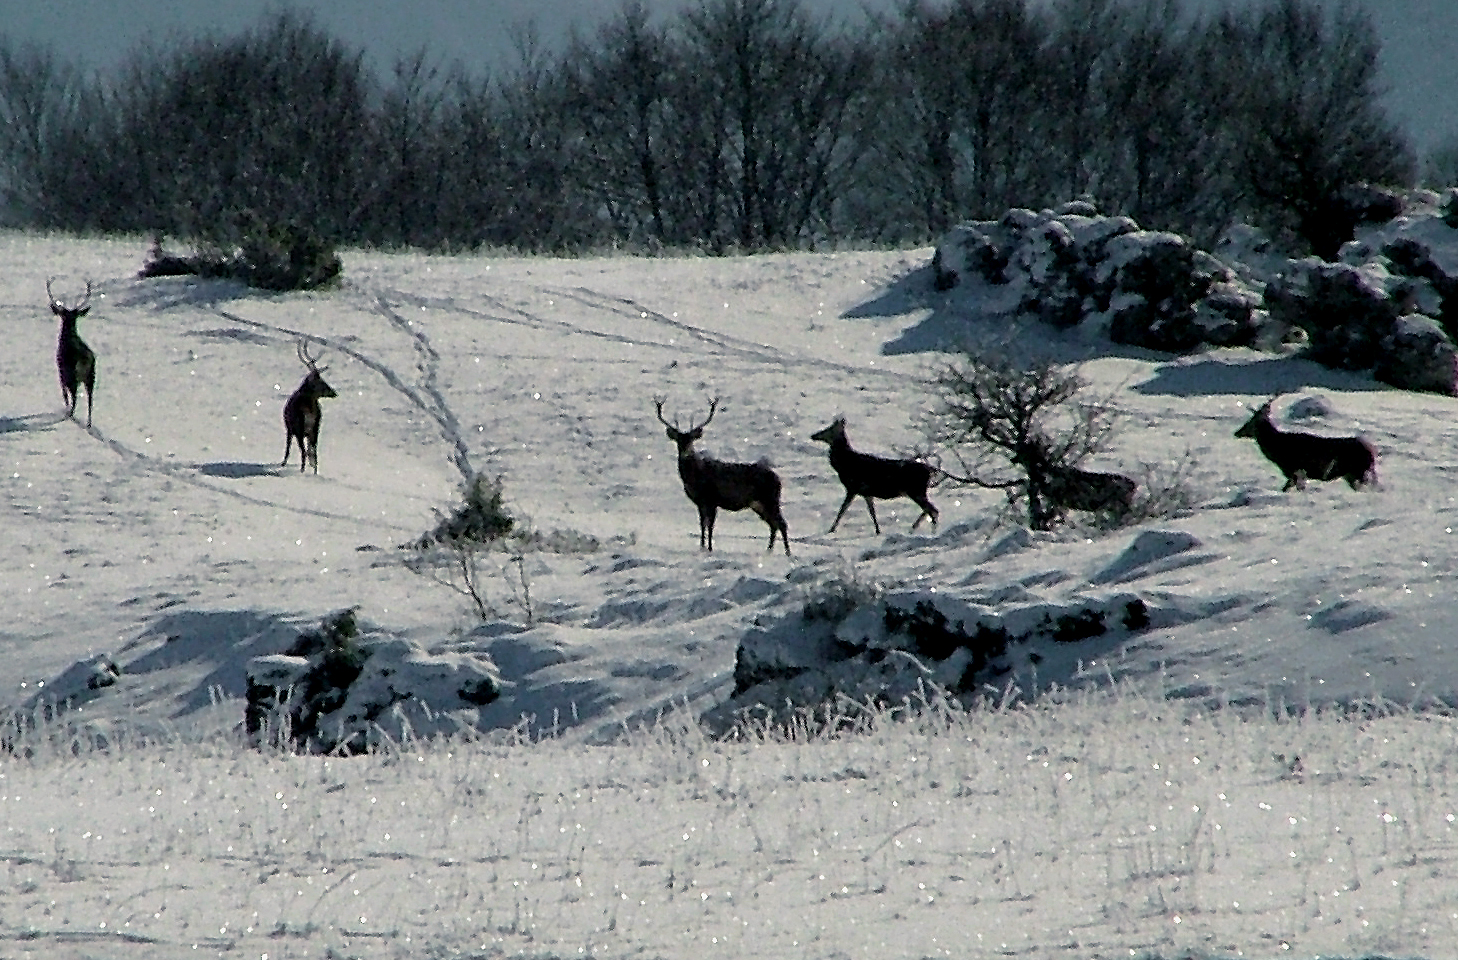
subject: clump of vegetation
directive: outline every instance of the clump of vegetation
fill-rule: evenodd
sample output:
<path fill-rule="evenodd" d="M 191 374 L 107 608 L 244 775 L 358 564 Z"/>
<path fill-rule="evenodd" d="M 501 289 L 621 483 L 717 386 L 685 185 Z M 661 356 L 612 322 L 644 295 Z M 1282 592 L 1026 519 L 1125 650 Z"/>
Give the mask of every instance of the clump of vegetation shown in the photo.
<path fill-rule="evenodd" d="M 255 744 L 270 743 L 295 747 L 308 745 L 317 735 L 319 719 L 340 708 L 348 697 L 349 688 L 360 676 L 371 653 L 358 639 L 357 608 L 348 608 L 324 618 L 318 629 L 303 632 L 285 652 L 288 656 L 308 659 L 307 668 L 298 673 L 286 687 L 269 684 L 254 685 L 250 679 L 244 727 Z"/>
<path fill-rule="evenodd" d="M 816 621 L 838 623 L 856 610 L 871 606 L 879 602 L 884 592 L 880 585 L 863 579 L 853 567 L 808 589 L 802 609 L 803 618 L 810 623 Z"/>
<path fill-rule="evenodd" d="M 521 610 L 528 624 L 536 619 L 526 561 L 527 553 L 591 553 L 601 546 L 596 538 L 574 531 L 541 532 L 519 523 L 506 509 L 503 478 L 478 474 L 463 486 L 462 501 L 451 513 L 438 515 L 438 523 L 426 534 L 405 546 L 413 552 L 404 562 L 408 569 L 469 599 L 479 618 L 485 621 L 499 615 L 498 609 L 488 601 L 485 588 L 487 556 L 497 550 L 506 560 L 496 565 L 503 581 L 510 586 L 512 603 Z"/>
<path fill-rule="evenodd" d="M 236 280 L 254 288 L 275 291 L 316 289 L 336 282 L 342 274 L 342 263 L 332 244 L 309 228 L 293 224 L 270 225 L 255 217 L 247 217 L 248 226 L 240 231 L 226 231 L 221 235 L 199 240 L 195 254 L 181 255 L 166 252 L 163 236 L 156 236 L 148 259 L 139 273 L 142 278 L 185 275 Z"/>
<path fill-rule="evenodd" d="M 461 544 L 465 543 L 488 546 L 508 536 L 516 525 L 516 520 L 505 510 L 503 478 L 478 474 L 464 485 L 461 504 L 448 515 L 441 516 L 437 525 L 418 542 L 422 548 L 432 544 Z"/>
<path fill-rule="evenodd" d="M 1107 629 L 1104 622 L 1105 613 L 1094 609 L 1085 609 L 1072 613 L 1059 615 L 1051 625 L 1051 636 L 1055 642 L 1071 643 L 1103 635 Z"/>
<path fill-rule="evenodd" d="M 317 665 L 310 677 L 317 677 L 317 685 L 322 689 L 344 690 L 359 676 L 370 653 L 358 644 L 357 607 L 345 609 L 325 618 L 318 629 L 301 634 L 286 653 L 292 656 L 317 658 Z"/>

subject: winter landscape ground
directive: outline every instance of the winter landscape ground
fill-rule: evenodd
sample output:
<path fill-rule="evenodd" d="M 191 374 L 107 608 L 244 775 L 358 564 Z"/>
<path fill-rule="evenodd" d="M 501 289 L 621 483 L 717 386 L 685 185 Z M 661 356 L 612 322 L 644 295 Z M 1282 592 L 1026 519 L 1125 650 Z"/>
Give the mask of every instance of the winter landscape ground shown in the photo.
<path fill-rule="evenodd" d="M 978 290 L 931 291 L 927 250 L 703 258 L 525 258 L 348 253 L 339 290 L 270 296 L 215 282 L 136 279 L 146 241 L 0 235 L 0 453 L 4 469 L 0 707 L 23 706 L 76 662 L 106 654 L 121 670 L 117 683 L 67 717 L 31 756 L 0 757 L 0 958 L 312 957 L 1021 958 L 1441 957 L 1458 955 L 1457 705 L 1454 399 L 1401 392 L 1289 356 L 1226 349 L 1176 359 L 1036 327 L 1012 342 L 1075 363 L 1125 418 L 1103 465 L 1130 473 L 1188 463 L 1196 509 L 1126 530 L 1017 535 L 993 494 L 939 486 L 940 527 L 910 533 L 910 501 L 884 503 L 879 537 L 859 503 L 827 534 L 843 492 L 812 433 L 844 414 L 853 444 L 878 453 L 914 447 L 944 346 L 976 331 Z M 737 640 L 753 627 L 797 616 L 815 592 L 845 581 L 1023 604 L 1134 590 L 1151 604 L 1153 629 L 1086 641 L 1007 673 L 984 708 L 963 714 L 930 703 L 921 722 L 865 721 L 858 735 L 709 739 L 692 721 L 731 693 Z M 342 759 L 249 750 L 240 734 L 245 665 L 348 606 L 372 632 L 491 656 L 507 687 L 478 720 L 498 732 Z M 463 596 L 407 568 L 398 547 L 430 529 L 475 472 L 502 476 L 509 510 L 536 529 L 593 537 L 597 549 L 502 558 L 484 584 L 498 615 L 483 621 Z M 765 552 L 767 528 L 751 514 L 720 515 L 713 554 L 705 554 L 652 399 L 662 396 L 666 415 L 698 420 L 722 398 L 702 445 L 722 458 L 770 458 L 783 480 L 793 555 Z M 1291 494 L 1252 443 L 1232 437 L 1255 401 L 1316 395 L 1381 451 L 1379 490 L 1320 483 Z M 65 419 L 57 391 L 46 280 L 67 298 L 96 287 L 80 330 L 100 358 L 93 428 Z M 317 475 L 282 467 L 281 404 L 305 372 L 294 354 L 300 335 L 321 344 L 329 382 Z"/>

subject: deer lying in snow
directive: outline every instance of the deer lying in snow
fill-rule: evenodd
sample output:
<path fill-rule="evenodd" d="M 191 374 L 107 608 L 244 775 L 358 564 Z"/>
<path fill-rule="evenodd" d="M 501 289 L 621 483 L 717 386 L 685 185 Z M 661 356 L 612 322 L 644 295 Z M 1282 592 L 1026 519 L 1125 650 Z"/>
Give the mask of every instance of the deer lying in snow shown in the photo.
<path fill-rule="evenodd" d="M 845 417 L 839 417 L 826 427 L 811 435 L 811 439 L 827 443 L 829 447 L 829 459 L 847 492 L 829 531 L 833 533 L 854 498 L 863 496 L 877 534 L 881 533 L 873 499 L 892 499 L 906 495 L 923 509 L 911 526 L 913 530 L 928 516 L 936 526 L 940 514 L 927 496 L 934 470 L 928 465 L 915 459 L 892 459 L 859 452 L 852 448 L 846 435 Z"/>
<path fill-rule="evenodd" d="M 664 400 L 655 400 L 658 419 L 666 428 L 667 436 L 677 445 L 678 469 L 685 493 L 698 509 L 700 524 L 700 549 L 713 551 L 713 532 L 718 509 L 737 511 L 749 508 L 762 518 L 770 528 L 769 550 L 773 550 L 777 534 L 782 536 L 786 556 L 790 554 L 787 526 L 781 511 L 781 480 L 766 463 L 739 463 L 720 461 L 696 452 L 692 445 L 702 437 L 704 427 L 711 421 L 719 402 L 717 398 L 711 403 L 709 414 L 702 424 L 683 430 L 665 420 L 662 411 Z"/>
<path fill-rule="evenodd" d="M 1278 430 L 1271 417 L 1272 400 L 1267 400 L 1246 423 L 1235 432 L 1235 437 L 1255 439 L 1263 455 L 1280 469 L 1286 478 L 1283 492 L 1294 487 L 1302 491 L 1308 479 L 1323 481 L 1343 479 L 1354 489 L 1377 482 L 1376 462 L 1377 454 L 1371 443 L 1361 437 L 1329 437 L 1299 432 Z"/>
<path fill-rule="evenodd" d="M 1049 466 L 1044 475 L 1046 495 L 1050 501 L 1063 508 L 1096 512 L 1105 512 L 1120 516 L 1128 514 L 1133 508 L 1137 485 L 1135 481 L 1120 474 L 1089 471 L 1076 467 L 1057 467 Z"/>

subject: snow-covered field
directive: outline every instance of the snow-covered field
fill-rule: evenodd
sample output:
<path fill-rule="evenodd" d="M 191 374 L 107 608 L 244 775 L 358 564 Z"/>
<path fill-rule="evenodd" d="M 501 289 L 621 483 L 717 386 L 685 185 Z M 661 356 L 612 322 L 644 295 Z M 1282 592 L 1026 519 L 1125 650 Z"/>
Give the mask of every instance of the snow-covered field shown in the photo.
<path fill-rule="evenodd" d="M 1074 361 L 1126 417 L 1105 465 L 1133 474 L 1190 461 L 1198 510 L 1112 534 L 1010 535 L 996 496 L 940 487 L 941 527 L 910 532 L 910 501 L 884 503 L 877 537 L 860 503 L 827 535 L 843 492 L 812 433 L 842 413 L 857 447 L 881 453 L 916 445 L 937 343 L 965 328 L 974 292 L 932 293 L 922 269 L 931 251 L 565 260 L 349 253 L 341 290 L 278 297 L 192 280 L 135 280 L 147 243 L 0 235 L 0 452 L 4 468 L 0 707 L 20 705 L 77 660 L 109 654 L 122 679 L 72 717 L 114 730 L 112 749 L 0 759 L 0 957 L 371 956 L 1037 957 L 1450 956 L 1458 943 L 1455 726 L 1441 706 L 1457 703 L 1454 399 L 1403 393 L 1294 359 L 1234 350 L 1170 360 L 1035 329 L 1026 341 Z M 1011 675 L 1024 704 L 813 742 L 709 741 L 686 720 L 730 693 L 737 639 L 751 627 L 796 615 L 817 589 L 844 579 L 994 602 L 1057 603 L 1119 589 L 1149 602 L 1154 629 L 1081 643 Z M 331 612 L 353 606 L 372 631 L 492 656 L 510 687 L 482 716 L 501 736 L 344 760 L 249 752 L 237 734 L 247 658 L 280 651 Z M 508 508 L 537 529 L 596 537 L 597 551 L 501 559 L 485 585 L 502 617 L 483 624 L 464 597 L 407 569 L 397 546 L 428 531 L 474 472 L 503 476 Z M 1233 438 L 1251 403 L 1278 393 L 1318 395 L 1381 450 L 1381 490 L 1322 483 L 1289 495 L 1252 443 Z M 722 398 L 701 446 L 725 459 L 771 458 L 783 480 L 793 556 L 766 552 L 767 528 L 751 514 L 720 514 L 714 554 L 705 554 L 652 400 L 662 396 L 667 416 L 698 421 Z M 93 431 L 62 417 L 46 279 L 67 299 L 97 286 L 81 331 L 100 359 Z M 281 404 L 305 373 L 294 352 L 300 334 L 322 341 L 329 382 L 317 475 L 282 468 Z"/>

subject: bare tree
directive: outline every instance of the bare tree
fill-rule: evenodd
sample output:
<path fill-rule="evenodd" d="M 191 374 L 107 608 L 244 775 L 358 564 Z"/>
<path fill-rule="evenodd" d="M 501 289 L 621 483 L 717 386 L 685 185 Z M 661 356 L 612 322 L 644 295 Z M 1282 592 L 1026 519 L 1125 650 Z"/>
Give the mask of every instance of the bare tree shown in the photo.
<path fill-rule="evenodd" d="M 947 365 L 932 381 L 938 402 L 927 421 L 928 440 L 945 450 L 956 466 L 943 472 L 955 482 L 1007 492 L 1011 500 L 1026 499 L 1029 527 L 1038 530 L 1051 529 L 1061 519 L 1063 507 L 1081 508 L 1072 489 L 1079 477 L 1071 469 L 1109 445 L 1115 426 L 1113 410 L 1106 401 L 1078 402 L 1088 383 L 1077 372 L 1045 360 L 1021 365 L 1003 355 L 982 354 L 969 350 Z"/>
<path fill-rule="evenodd" d="M 852 159 L 850 123 L 853 103 L 863 86 L 870 62 L 862 45 L 843 38 L 831 38 L 826 27 L 811 21 L 798 0 L 703 0 L 683 15 L 684 59 L 695 69 L 694 99 L 686 104 L 679 119 L 712 105 L 719 130 L 703 127 L 697 160 L 713 171 L 725 191 L 710 202 L 727 214 L 729 232 L 719 240 L 745 250 L 784 246 L 804 240 L 817 220 L 829 220 L 828 208 Z"/>
<path fill-rule="evenodd" d="M 9 221 L 26 226 L 46 224 L 54 185 L 63 171 L 58 168 L 66 138 L 74 132 L 74 122 L 83 85 L 78 71 L 45 48 L 12 42 L 4 34 L 0 34 L 0 224 Z"/>
<path fill-rule="evenodd" d="M 1294 235 L 1319 257 L 1333 260 L 1341 244 L 1351 239 L 1362 212 L 1350 203 L 1349 189 L 1364 182 L 1406 186 L 1415 176 L 1415 158 L 1405 138 L 1380 105 L 1378 78 L 1380 46 L 1371 15 L 1351 5 L 1328 14 L 1316 0 L 1273 0 L 1264 6 L 1240 12 L 1229 10 L 1211 25 L 1225 49 L 1226 81 L 1239 91 L 1238 110 L 1230 117 L 1241 153 L 1240 175 L 1254 214 L 1274 233 Z"/>
<path fill-rule="evenodd" d="M 422 50 L 396 60 L 379 105 L 373 110 L 368 161 L 369 197 L 355 221 L 371 242 L 428 246 L 437 245 L 445 239 L 439 233 L 440 209 L 444 199 L 444 174 L 448 159 L 442 148 L 441 132 L 448 93 L 448 74 Z"/>
<path fill-rule="evenodd" d="M 683 240 L 672 235 L 664 172 L 678 154 L 679 133 L 670 127 L 670 96 L 676 52 L 664 29 L 654 25 L 642 0 L 627 0 L 616 16 L 603 25 L 591 43 L 575 38 L 562 63 L 567 89 L 567 108 L 588 142 L 583 162 L 591 174 L 583 179 L 587 189 L 595 193 L 624 239 L 658 245 Z"/>

